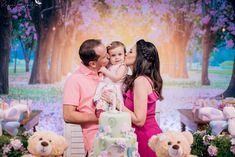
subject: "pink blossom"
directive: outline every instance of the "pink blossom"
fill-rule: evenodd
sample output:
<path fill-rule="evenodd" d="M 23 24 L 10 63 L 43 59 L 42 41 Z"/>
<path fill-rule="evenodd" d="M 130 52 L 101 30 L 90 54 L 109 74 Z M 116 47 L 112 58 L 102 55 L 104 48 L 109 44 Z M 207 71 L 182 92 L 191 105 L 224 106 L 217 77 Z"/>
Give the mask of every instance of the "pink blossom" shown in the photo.
<path fill-rule="evenodd" d="M 25 26 L 28 27 L 29 25 L 28 21 L 27 23 L 26 21 Z"/>
<path fill-rule="evenodd" d="M 226 47 L 229 48 L 233 48 L 234 47 L 234 43 L 232 39 L 228 40 L 226 42 Z"/>
<path fill-rule="evenodd" d="M 235 31 L 232 31 L 231 34 L 234 35 L 235 35 Z"/>
<path fill-rule="evenodd" d="M 19 150 L 23 145 L 19 139 L 14 139 L 16 140 L 11 140 L 11 142 L 10 143 L 15 150 Z"/>
<path fill-rule="evenodd" d="M 211 19 L 209 15 L 206 16 L 201 19 L 202 24 L 208 24 L 210 20 Z"/>
<path fill-rule="evenodd" d="M 211 27 L 211 31 L 215 32 L 218 31 L 219 27 L 215 26 L 213 27 Z"/>
<path fill-rule="evenodd" d="M 6 154 L 10 152 L 12 147 L 9 143 L 8 145 L 4 145 L 2 149 L 3 150 L 3 154 Z"/>
<path fill-rule="evenodd" d="M 104 127 L 104 132 L 108 134 L 111 133 L 111 127 L 107 125 L 107 126 Z"/>
<path fill-rule="evenodd" d="M 235 154 L 235 145 L 234 145 L 230 147 L 230 151 L 234 154 Z"/>
<path fill-rule="evenodd" d="M 207 150 L 210 156 L 216 156 L 218 152 L 218 150 L 216 146 L 214 146 L 210 145 Z"/>
<path fill-rule="evenodd" d="M 205 0 L 205 3 L 208 4 L 209 4 L 210 0 Z"/>
<path fill-rule="evenodd" d="M 213 49 L 214 52 L 218 52 L 220 50 L 216 47 L 214 48 Z"/>
<path fill-rule="evenodd" d="M 14 18 L 12 19 L 18 19 L 18 16 L 16 15 L 11 16 Z"/>
<path fill-rule="evenodd" d="M 14 8 L 10 10 L 11 15 L 12 14 L 16 14 L 17 12 L 17 8 L 15 6 Z"/>
<path fill-rule="evenodd" d="M 37 35 L 38 34 L 34 33 L 34 40 L 35 40 L 39 39 L 37 37 Z"/>

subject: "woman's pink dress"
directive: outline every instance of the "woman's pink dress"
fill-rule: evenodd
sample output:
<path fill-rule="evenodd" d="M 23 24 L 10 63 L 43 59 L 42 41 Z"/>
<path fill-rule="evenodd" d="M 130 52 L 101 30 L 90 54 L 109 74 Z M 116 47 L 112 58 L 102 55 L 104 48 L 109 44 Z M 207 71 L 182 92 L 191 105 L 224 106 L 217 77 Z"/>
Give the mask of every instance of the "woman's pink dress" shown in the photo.
<path fill-rule="evenodd" d="M 156 157 L 156 156 L 155 152 L 151 150 L 151 149 L 148 145 L 148 140 L 152 137 L 150 136 L 158 134 L 162 132 L 157 123 L 155 119 L 155 113 L 156 101 L 157 101 L 159 97 L 158 96 L 155 92 L 152 92 L 152 93 L 148 95 L 147 114 L 145 124 L 141 127 L 135 126 L 137 125 L 132 124 L 132 127 L 135 128 L 135 132 L 137 136 L 138 145 L 138 149 L 140 156 L 141 157 Z M 128 90 L 124 95 L 125 98 L 124 101 L 125 106 L 132 111 L 134 111 L 134 104 L 133 102 L 134 94 L 132 90 Z"/>

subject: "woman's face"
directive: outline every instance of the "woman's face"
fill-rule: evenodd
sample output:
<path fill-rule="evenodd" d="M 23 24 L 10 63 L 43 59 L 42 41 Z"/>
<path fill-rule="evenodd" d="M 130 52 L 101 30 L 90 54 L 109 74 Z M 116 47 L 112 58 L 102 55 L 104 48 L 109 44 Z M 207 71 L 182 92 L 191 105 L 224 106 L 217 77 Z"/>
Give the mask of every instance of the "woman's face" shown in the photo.
<path fill-rule="evenodd" d="M 136 54 L 137 56 L 136 48 L 136 44 L 135 47 L 134 45 L 126 55 L 125 60 L 125 64 L 128 66 L 133 66 L 136 60 Z"/>

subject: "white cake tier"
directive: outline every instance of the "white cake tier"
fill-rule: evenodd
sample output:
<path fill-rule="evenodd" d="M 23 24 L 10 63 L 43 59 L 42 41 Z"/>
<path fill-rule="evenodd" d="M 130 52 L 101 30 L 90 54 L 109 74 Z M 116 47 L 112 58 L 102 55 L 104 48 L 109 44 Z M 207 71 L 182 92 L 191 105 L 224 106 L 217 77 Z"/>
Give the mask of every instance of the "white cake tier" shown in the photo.
<path fill-rule="evenodd" d="M 116 112 L 108 111 L 110 112 L 105 112 L 101 113 L 99 120 L 99 133 L 103 133 L 108 134 L 112 137 L 117 137 L 115 138 L 121 137 L 125 137 L 125 135 L 126 133 L 131 131 L 131 116 L 129 113 L 123 112 Z"/>
<path fill-rule="evenodd" d="M 114 138 L 107 136 L 102 136 L 102 134 L 97 136 L 94 141 L 94 148 L 92 154 L 89 156 L 92 157 L 104 157 L 102 156 L 109 157 L 138 157 L 137 144 L 136 137 L 134 133 L 132 133 L 123 138 Z"/>

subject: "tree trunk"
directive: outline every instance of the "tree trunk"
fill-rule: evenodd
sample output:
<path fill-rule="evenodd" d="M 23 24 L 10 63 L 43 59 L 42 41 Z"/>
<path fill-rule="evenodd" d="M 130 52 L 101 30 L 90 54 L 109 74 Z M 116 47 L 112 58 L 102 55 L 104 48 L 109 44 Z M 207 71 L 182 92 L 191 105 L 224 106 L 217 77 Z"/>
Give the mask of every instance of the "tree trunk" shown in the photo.
<path fill-rule="evenodd" d="M 17 60 L 17 51 L 13 51 L 15 52 L 14 65 L 14 73 L 16 73 Z"/>
<path fill-rule="evenodd" d="M 202 56 L 202 70 L 201 81 L 202 85 L 210 85 L 210 81 L 208 77 L 208 68 L 210 53 L 212 49 L 212 42 L 213 44 L 212 34 L 210 30 L 210 24 L 208 24 L 204 26 L 205 33 L 204 34 L 202 38 L 203 55 Z"/>
<path fill-rule="evenodd" d="M 68 72 L 70 72 L 71 71 L 74 60 L 74 55 L 75 53 L 74 48 L 75 46 L 76 48 L 75 43 L 76 32 L 74 28 L 70 28 L 70 30 L 67 35 L 70 38 L 67 38 L 66 42 L 65 40 L 65 45 L 64 45 L 62 53 L 62 65 L 61 63 L 62 75 L 64 76 L 68 74 Z"/>
<path fill-rule="evenodd" d="M 228 87 L 223 94 L 223 95 L 225 98 L 228 97 L 235 97 L 235 55 L 234 58 L 233 69 L 231 79 Z"/>
<path fill-rule="evenodd" d="M 29 72 L 29 63 L 30 61 L 29 56 L 30 58 L 28 51 L 30 50 L 26 50 L 25 55 L 25 64 L 26 72 Z"/>
<path fill-rule="evenodd" d="M 9 92 L 9 87 L 8 72 L 10 55 L 11 41 L 12 23 L 11 19 L 11 15 L 8 10 L 7 7 L 3 6 L 0 6 L 0 45 L 0 94 L 8 94 Z"/>
<path fill-rule="evenodd" d="M 64 30 L 63 26 L 58 26 L 56 30 L 56 34 L 54 40 L 54 46 L 51 60 L 50 77 L 50 83 L 53 83 L 61 80 L 62 76 L 62 72 L 60 64 L 61 66 L 62 64 L 62 59 L 61 57 L 63 52 L 62 52 L 64 45 L 65 41 L 63 37 L 64 37 Z"/>
<path fill-rule="evenodd" d="M 43 83 L 47 83 L 49 79 L 48 74 L 48 61 L 50 56 L 51 48 L 52 45 L 50 41 L 52 40 L 53 42 L 54 36 L 53 38 L 54 31 L 52 31 L 54 20 L 53 21 L 54 13 L 53 15 L 55 8 L 51 7 L 55 5 L 53 0 L 46 0 L 48 1 L 43 1 L 42 5 L 38 6 L 39 5 L 35 5 L 34 9 L 33 9 L 31 14 L 32 14 L 33 21 L 37 32 L 38 37 L 38 41 L 35 58 L 34 61 L 30 79 L 29 84 Z M 50 8 L 52 9 L 47 9 Z M 48 10 L 44 10 L 45 9 L 46 9 Z M 42 17 L 43 14 L 43 19 Z"/>

